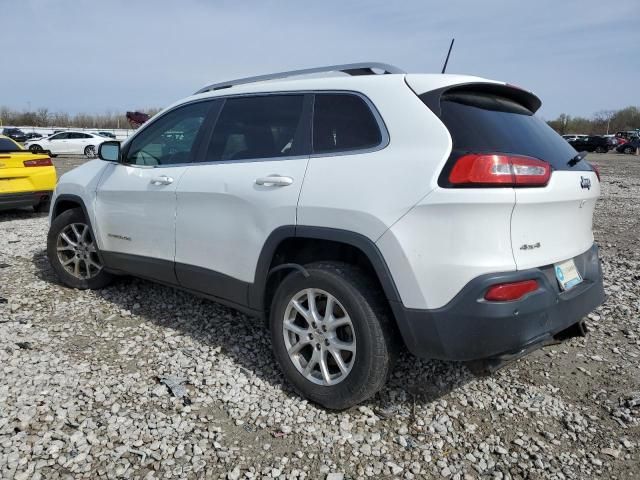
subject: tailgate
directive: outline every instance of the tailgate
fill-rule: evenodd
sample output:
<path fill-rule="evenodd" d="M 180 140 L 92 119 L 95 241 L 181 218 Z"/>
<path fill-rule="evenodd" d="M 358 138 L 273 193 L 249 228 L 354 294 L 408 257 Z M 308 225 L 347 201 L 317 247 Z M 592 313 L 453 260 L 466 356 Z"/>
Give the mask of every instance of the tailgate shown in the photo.
<path fill-rule="evenodd" d="M 600 184 L 595 173 L 591 171 L 553 171 L 548 185 L 543 188 L 524 188 L 516 189 L 516 202 L 511 219 L 511 236 L 514 257 L 518 270 L 547 265 L 574 257 L 587 251 L 593 245 L 592 220 L 595 204 L 600 192 Z"/>

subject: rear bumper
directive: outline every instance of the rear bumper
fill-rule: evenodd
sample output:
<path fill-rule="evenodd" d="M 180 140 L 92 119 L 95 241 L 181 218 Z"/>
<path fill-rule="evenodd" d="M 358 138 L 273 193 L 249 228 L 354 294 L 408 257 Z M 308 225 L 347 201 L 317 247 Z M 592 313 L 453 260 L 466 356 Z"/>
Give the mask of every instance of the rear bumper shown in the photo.
<path fill-rule="evenodd" d="M 408 309 L 399 304 L 392 305 L 406 346 L 416 356 L 449 360 L 465 361 L 485 359 L 514 354 L 535 345 L 542 345 L 559 333 L 577 323 L 587 314 L 603 303 L 605 298 L 597 246 L 594 244 L 591 249 L 574 259 L 584 281 L 565 293 L 560 291 L 552 265 L 513 272 L 488 274 L 476 278 L 470 282 L 444 307 L 431 310 Z M 498 283 L 511 282 L 536 278 L 541 288 L 518 301 L 508 302 L 489 302 L 483 299 L 488 286 Z"/>
<path fill-rule="evenodd" d="M 18 193 L 0 194 L 0 209 L 7 209 L 27 207 L 33 206 L 45 201 L 50 201 L 54 191 L 38 191 L 36 192 L 24 192 Z"/>

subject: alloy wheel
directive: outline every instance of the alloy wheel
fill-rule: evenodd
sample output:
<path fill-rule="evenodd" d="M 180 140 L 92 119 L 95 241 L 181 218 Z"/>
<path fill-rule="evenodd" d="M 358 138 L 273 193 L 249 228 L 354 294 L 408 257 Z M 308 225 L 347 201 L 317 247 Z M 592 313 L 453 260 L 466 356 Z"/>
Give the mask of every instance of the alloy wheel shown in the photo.
<path fill-rule="evenodd" d="M 75 277 L 81 279 L 87 279 L 92 278 L 99 274 L 102 269 L 102 265 L 98 255 L 94 240 L 88 225 L 83 223 L 73 223 L 66 226 L 58 235 L 56 247 L 58 259 L 63 268 L 69 273 Z"/>
<path fill-rule="evenodd" d="M 299 372 L 309 381 L 315 384 L 326 386 L 334 385 L 344 380 L 352 370 L 356 355 L 356 341 L 353 323 L 347 311 L 335 297 L 327 292 L 319 289 L 305 289 L 294 295 L 285 309 L 282 331 L 287 352 L 291 361 Z"/>

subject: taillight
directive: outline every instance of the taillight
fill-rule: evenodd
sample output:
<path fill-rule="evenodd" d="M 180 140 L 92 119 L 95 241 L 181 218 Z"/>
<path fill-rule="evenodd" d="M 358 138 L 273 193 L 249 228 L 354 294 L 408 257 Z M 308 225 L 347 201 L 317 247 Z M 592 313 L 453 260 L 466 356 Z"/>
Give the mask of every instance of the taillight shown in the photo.
<path fill-rule="evenodd" d="M 485 294 L 484 299 L 491 301 L 511 301 L 520 299 L 527 294 L 538 290 L 539 286 L 537 280 L 525 280 L 525 281 L 497 284 L 490 287 Z"/>
<path fill-rule="evenodd" d="M 600 169 L 598 165 L 593 163 L 591 164 L 590 164 L 594 172 L 595 172 L 598 179 L 599 182 L 601 177 L 600 173 Z"/>
<path fill-rule="evenodd" d="M 531 157 L 514 155 L 494 154 L 467 154 L 457 160 L 449 175 L 450 183 L 457 186 L 483 186 L 528 187 L 543 186 L 548 183 L 551 173 L 551 167 L 547 162 Z"/>
<path fill-rule="evenodd" d="M 53 166 L 53 164 L 50 158 L 40 158 L 42 159 L 27 160 L 23 162 L 24 167 L 34 167 Z"/>

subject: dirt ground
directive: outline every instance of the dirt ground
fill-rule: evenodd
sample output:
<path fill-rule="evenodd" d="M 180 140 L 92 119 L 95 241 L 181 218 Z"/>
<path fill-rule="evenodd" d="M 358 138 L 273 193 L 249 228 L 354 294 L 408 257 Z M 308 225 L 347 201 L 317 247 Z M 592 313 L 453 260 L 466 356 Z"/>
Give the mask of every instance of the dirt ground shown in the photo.
<path fill-rule="evenodd" d="M 45 255 L 46 217 L 26 211 L 0 212 L 0 351 L 0 478 L 238 478 L 323 479 L 373 478 L 534 479 L 640 478 L 640 157 L 615 154 L 590 154 L 588 160 L 600 166 L 603 192 L 595 210 L 594 233 L 602 259 L 607 301 L 586 319 L 590 335 L 535 352 L 488 377 L 475 377 L 462 364 L 421 360 L 403 354 L 387 387 L 371 401 L 344 412 L 328 412 L 301 399 L 286 385 L 271 355 L 268 334 L 261 323 L 224 307 L 146 281 L 124 278 L 100 292 L 79 292 L 60 285 L 49 266 Z M 185 377 L 189 401 L 173 397 L 159 379 L 167 375 Z M 60 157 L 53 160 L 60 174 L 84 162 L 84 158 Z"/>

